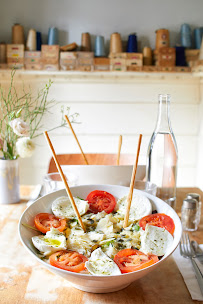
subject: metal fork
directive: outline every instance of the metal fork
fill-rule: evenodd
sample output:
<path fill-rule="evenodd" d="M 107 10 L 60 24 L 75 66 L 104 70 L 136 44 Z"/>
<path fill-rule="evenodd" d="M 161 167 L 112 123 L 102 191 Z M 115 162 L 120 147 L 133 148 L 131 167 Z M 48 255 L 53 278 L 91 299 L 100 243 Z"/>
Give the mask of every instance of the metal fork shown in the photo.
<path fill-rule="evenodd" d="M 180 254 L 185 258 L 189 258 L 191 262 L 199 285 L 202 294 L 203 296 L 203 275 L 201 272 L 194 259 L 194 255 L 191 249 L 191 245 L 190 241 L 189 236 L 187 233 L 183 232 L 180 243 L 179 247 L 180 249 Z"/>

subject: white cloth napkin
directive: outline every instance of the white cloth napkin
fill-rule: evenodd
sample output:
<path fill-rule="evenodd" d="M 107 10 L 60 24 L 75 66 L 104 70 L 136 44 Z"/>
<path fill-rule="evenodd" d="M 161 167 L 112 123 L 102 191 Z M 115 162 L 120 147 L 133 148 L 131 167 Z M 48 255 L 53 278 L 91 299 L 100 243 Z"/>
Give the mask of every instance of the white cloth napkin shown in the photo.
<path fill-rule="evenodd" d="M 196 278 L 195 275 L 191 262 L 187 259 L 181 256 L 180 254 L 179 245 L 175 251 L 174 250 L 173 257 L 174 259 L 180 272 L 182 275 L 186 285 L 190 293 L 193 300 L 203 301 L 203 297 Z M 203 250 L 203 244 L 202 244 L 200 246 Z"/>

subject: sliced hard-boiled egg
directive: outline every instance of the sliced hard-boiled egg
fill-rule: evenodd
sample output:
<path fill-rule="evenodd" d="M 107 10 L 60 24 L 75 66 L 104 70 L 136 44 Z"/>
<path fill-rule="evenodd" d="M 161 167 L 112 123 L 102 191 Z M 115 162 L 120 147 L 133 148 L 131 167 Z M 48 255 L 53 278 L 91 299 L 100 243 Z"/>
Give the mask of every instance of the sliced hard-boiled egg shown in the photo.
<path fill-rule="evenodd" d="M 47 232 L 46 235 L 41 235 L 32 237 L 32 241 L 34 246 L 41 252 L 45 255 L 48 255 L 54 252 L 68 248 L 67 247 L 66 242 L 66 238 L 64 234 L 60 232 L 59 231 L 59 230 L 55 228 L 51 228 L 50 231 Z"/>
<path fill-rule="evenodd" d="M 52 212 L 53 212 L 55 216 L 59 217 L 68 218 L 73 218 L 75 217 L 75 213 L 70 201 L 68 197 L 63 196 L 58 198 L 52 203 Z M 89 205 L 87 201 L 74 197 L 74 201 L 81 216 L 82 215 L 86 213 L 89 207 Z"/>
<path fill-rule="evenodd" d="M 101 249 L 100 247 L 92 252 L 91 256 L 87 262 L 85 264 L 86 267 L 90 273 L 90 274 L 95 275 L 117 275 L 121 274 L 121 272 L 116 263 L 105 254 Z"/>
<path fill-rule="evenodd" d="M 173 238 L 171 234 L 164 228 L 159 227 L 147 224 L 144 231 L 141 236 L 141 246 L 140 251 L 141 251 L 146 254 L 151 253 L 158 256 L 162 256 L 166 253 L 167 249 L 171 246 L 173 242 Z"/>
<path fill-rule="evenodd" d="M 129 220 L 131 221 L 135 221 L 140 219 L 143 217 L 152 213 L 152 207 L 151 203 L 148 198 L 143 195 L 138 194 L 134 193 L 132 198 L 130 211 Z M 119 200 L 118 200 L 116 208 L 118 213 L 123 215 L 124 216 L 126 212 L 127 202 L 127 196 L 124 196 L 124 197 Z"/>

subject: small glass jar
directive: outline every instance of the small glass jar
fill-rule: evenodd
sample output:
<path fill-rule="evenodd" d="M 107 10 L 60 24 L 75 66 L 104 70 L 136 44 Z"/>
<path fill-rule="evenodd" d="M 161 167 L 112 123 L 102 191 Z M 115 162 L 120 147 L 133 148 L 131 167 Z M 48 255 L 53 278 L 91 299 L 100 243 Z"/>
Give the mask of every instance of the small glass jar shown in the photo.
<path fill-rule="evenodd" d="M 197 193 L 188 193 L 187 196 L 187 198 L 192 199 L 196 199 L 198 203 L 198 225 L 199 225 L 201 218 L 201 196 Z"/>
<path fill-rule="evenodd" d="M 191 199 L 187 198 L 183 200 L 183 203 L 181 211 L 181 219 L 183 230 L 192 231 L 193 231 L 197 230 L 198 226 L 198 219 L 199 215 L 198 208 L 198 203 L 196 199 Z"/>

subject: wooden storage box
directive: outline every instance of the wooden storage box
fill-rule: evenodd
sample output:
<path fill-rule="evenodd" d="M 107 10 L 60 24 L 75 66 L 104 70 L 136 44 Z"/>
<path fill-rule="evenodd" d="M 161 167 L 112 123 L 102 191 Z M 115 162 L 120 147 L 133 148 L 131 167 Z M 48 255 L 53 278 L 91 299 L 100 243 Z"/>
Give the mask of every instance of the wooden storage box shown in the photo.
<path fill-rule="evenodd" d="M 63 70 L 74 70 L 76 69 L 76 65 L 77 63 L 76 59 L 60 59 L 60 68 Z"/>
<path fill-rule="evenodd" d="M 144 72 L 157 72 L 158 71 L 158 67 L 156 66 L 143 66 L 142 69 Z"/>
<path fill-rule="evenodd" d="M 109 56 L 110 59 L 126 59 L 127 57 L 127 53 L 123 52 L 119 53 L 110 53 Z"/>
<path fill-rule="evenodd" d="M 77 58 L 79 59 L 83 58 L 84 59 L 93 59 L 94 57 L 94 53 L 92 52 L 88 52 L 82 51 L 84 52 L 77 52 Z"/>
<path fill-rule="evenodd" d="M 59 45 L 42 45 L 41 50 L 41 56 L 44 60 L 45 59 L 53 58 L 58 60 L 59 58 Z"/>
<path fill-rule="evenodd" d="M 52 71 L 58 71 L 59 69 L 59 64 L 44 64 L 42 65 L 43 69 L 43 70 Z"/>
<path fill-rule="evenodd" d="M 39 51 L 25 51 L 24 55 L 25 55 L 24 63 L 27 64 L 41 64 L 41 52 Z"/>
<path fill-rule="evenodd" d="M 7 44 L 7 58 L 23 58 L 24 56 L 24 45 L 22 44 Z"/>
<path fill-rule="evenodd" d="M 163 67 L 171 67 L 175 66 L 176 58 L 176 53 L 175 48 L 174 48 L 163 47 L 158 50 L 157 63 L 157 65 Z"/>
<path fill-rule="evenodd" d="M 64 60 L 67 59 L 69 60 L 72 59 L 70 60 L 77 59 L 77 52 L 60 52 L 60 59 Z"/>
<path fill-rule="evenodd" d="M 42 63 L 36 64 L 38 63 L 32 63 L 34 64 L 30 63 L 26 63 L 25 65 L 25 69 L 28 70 L 42 70 L 43 66 Z"/>
<path fill-rule="evenodd" d="M 110 69 L 110 59 L 108 58 L 101 57 L 99 58 L 94 58 L 94 70 L 97 71 L 109 71 Z"/>
<path fill-rule="evenodd" d="M 110 69 L 113 71 L 126 71 L 126 59 L 122 59 L 116 58 L 118 59 L 110 59 Z"/>
<path fill-rule="evenodd" d="M 134 71 L 139 72 L 143 70 L 143 67 L 141 66 L 136 66 L 130 65 L 132 66 L 127 66 L 127 71 Z"/>

